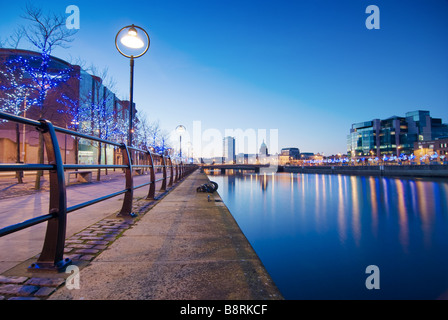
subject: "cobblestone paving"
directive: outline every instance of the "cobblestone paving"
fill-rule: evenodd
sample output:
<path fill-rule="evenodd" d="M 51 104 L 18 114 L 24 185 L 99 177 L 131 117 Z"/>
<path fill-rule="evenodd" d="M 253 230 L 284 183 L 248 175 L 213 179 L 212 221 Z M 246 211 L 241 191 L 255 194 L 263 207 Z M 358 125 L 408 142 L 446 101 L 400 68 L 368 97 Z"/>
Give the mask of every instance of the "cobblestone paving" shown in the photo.
<path fill-rule="evenodd" d="M 135 220 L 126 220 L 122 218 L 108 218 L 100 221 L 73 236 L 66 240 L 65 253 L 65 258 L 70 258 L 74 263 L 77 261 L 92 261 L 98 254 L 104 250 L 124 232 L 134 224 Z M 43 274 L 37 278 L 35 274 L 33 277 L 19 276 L 6 276 L 0 275 L 0 300 L 43 300 L 47 298 L 60 287 L 65 285 L 67 274 L 61 274 L 60 277 L 52 278 L 47 278 Z"/>

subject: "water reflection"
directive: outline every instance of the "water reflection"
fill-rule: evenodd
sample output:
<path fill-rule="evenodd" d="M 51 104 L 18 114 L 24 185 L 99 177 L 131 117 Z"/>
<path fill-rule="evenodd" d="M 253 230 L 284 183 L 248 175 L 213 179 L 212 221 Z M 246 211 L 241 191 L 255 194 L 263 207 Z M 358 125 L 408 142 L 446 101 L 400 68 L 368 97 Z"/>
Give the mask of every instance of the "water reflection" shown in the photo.
<path fill-rule="evenodd" d="M 339 175 L 338 178 L 338 186 L 339 184 L 338 193 L 338 230 L 339 240 L 340 240 L 342 244 L 344 244 L 347 238 L 346 228 L 345 215 L 344 194 L 345 180 L 343 185 L 343 181 L 342 183 L 343 176 Z"/>
<path fill-rule="evenodd" d="M 266 191 L 268 186 L 268 182 L 267 178 L 266 173 L 264 173 L 261 178 L 260 181 L 261 186 L 262 190 L 262 191 Z"/>
<path fill-rule="evenodd" d="M 289 174 L 248 174 L 220 175 L 211 177 L 221 186 L 218 191 L 287 299 L 339 299 L 350 298 L 433 299 L 448 289 L 448 254 L 448 241 L 446 235 L 448 228 L 448 181 L 438 181 L 333 175 Z M 373 293 L 365 288 L 364 268 L 371 264 L 378 265 L 385 276 L 380 292 Z M 411 277 L 414 283 L 411 290 L 405 285 Z"/>
<path fill-rule="evenodd" d="M 351 197 L 352 201 L 352 232 L 357 246 L 359 247 L 361 233 L 360 226 L 360 206 L 359 199 L 360 201 L 360 196 L 358 192 L 359 184 L 358 186 L 359 180 L 356 176 L 351 176 L 350 179 L 350 184 L 352 189 L 352 193 Z"/>
<path fill-rule="evenodd" d="M 369 177 L 369 187 L 371 192 L 372 206 L 372 233 L 376 238 L 378 235 L 378 201 L 379 203 L 378 194 L 378 180 L 373 177 Z"/>
<path fill-rule="evenodd" d="M 407 210 L 405 202 L 405 192 L 402 180 L 396 180 L 396 186 L 398 202 L 398 208 L 400 236 L 399 236 L 403 249 L 407 252 L 409 241 L 408 218 L 407 214 Z"/>

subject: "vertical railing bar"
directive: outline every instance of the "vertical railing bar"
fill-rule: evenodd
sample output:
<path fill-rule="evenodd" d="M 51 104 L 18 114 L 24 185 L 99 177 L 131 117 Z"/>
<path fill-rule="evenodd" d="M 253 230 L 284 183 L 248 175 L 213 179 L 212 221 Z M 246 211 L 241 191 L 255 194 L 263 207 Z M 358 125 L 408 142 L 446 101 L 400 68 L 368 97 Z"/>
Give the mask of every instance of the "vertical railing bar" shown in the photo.
<path fill-rule="evenodd" d="M 44 120 L 39 120 L 41 126 L 37 128 L 42 133 L 47 155 L 48 163 L 56 167 L 49 171 L 50 187 L 49 212 L 54 217 L 48 220 L 45 238 L 42 251 L 36 263 L 34 263 L 27 269 L 30 271 L 61 271 L 68 265 L 72 263 L 70 259 L 64 259 L 64 253 L 67 219 L 67 200 L 63 162 L 54 126 L 50 121 Z"/>
<path fill-rule="evenodd" d="M 126 188 L 126 192 L 124 197 L 123 202 L 122 208 L 118 216 L 128 216 L 133 217 L 136 215 L 132 212 L 133 196 L 133 166 L 131 157 L 128 146 L 122 143 L 121 147 L 123 155 L 124 164 L 127 166 L 125 170 Z"/>
<path fill-rule="evenodd" d="M 185 168 L 183 162 L 181 162 L 181 179 L 184 179 L 185 175 Z"/>
<path fill-rule="evenodd" d="M 151 182 L 148 193 L 147 200 L 154 200 L 155 198 L 155 171 L 153 158 L 151 152 L 148 152 L 149 157 L 148 157 L 150 168 L 150 174 Z"/>
<path fill-rule="evenodd" d="M 173 174 L 174 176 L 174 172 L 172 158 L 170 157 L 168 157 L 170 164 L 170 180 L 168 186 L 168 187 L 172 187 L 173 185 L 174 179 Z"/>
<path fill-rule="evenodd" d="M 162 185 L 160 191 L 166 191 L 167 187 L 167 177 L 166 162 L 165 157 L 163 154 L 161 157 L 162 161 L 162 165 L 163 175 Z"/>
<path fill-rule="evenodd" d="M 183 178 L 182 171 L 182 160 L 179 164 L 179 180 L 180 182 Z"/>
<path fill-rule="evenodd" d="M 177 162 L 175 165 L 175 172 L 176 170 L 175 175 L 175 182 L 176 184 L 179 180 L 179 170 Z"/>

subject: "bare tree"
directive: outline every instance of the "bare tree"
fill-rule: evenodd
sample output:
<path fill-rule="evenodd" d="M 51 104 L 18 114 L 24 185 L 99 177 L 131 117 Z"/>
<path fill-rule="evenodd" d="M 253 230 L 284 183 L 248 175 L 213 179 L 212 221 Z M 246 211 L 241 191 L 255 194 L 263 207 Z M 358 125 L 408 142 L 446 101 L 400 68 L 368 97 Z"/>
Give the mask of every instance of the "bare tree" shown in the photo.
<path fill-rule="evenodd" d="M 0 71 L 0 91 L 2 94 L 0 97 L 0 110 L 18 116 L 26 114 L 26 111 L 35 103 L 35 99 L 29 98 L 33 89 L 24 79 L 24 71 L 15 64 L 15 60 L 13 59 L 8 61 L 4 65 L 5 69 Z M 20 133 L 19 124 L 16 122 L 16 162 L 20 163 L 21 158 L 20 153 Z M 17 171 L 16 175 L 19 184 L 23 183 L 23 171 Z"/>
<path fill-rule="evenodd" d="M 46 96 L 50 90 L 66 82 L 71 77 L 71 70 L 63 70 L 57 74 L 51 73 L 49 69 L 52 51 L 58 47 L 63 48 L 67 48 L 74 39 L 73 36 L 78 31 L 66 28 L 64 16 L 51 13 L 44 14 L 42 9 L 36 7 L 31 4 L 27 4 L 21 17 L 29 23 L 20 27 L 20 33 L 40 54 L 40 63 L 39 67 L 31 67 L 28 61 L 24 60 L 26 70 L 31 76 L 38 91 L 37 105 L 39 108 L 39 117 L 43 118 L 46 112 L 45 105 Z M 43 164 L 44 158 L 44 148 L 42 135 L 39 135 L 38 162 Z M 39 171 L 36 176 L 35 189 L 40 189 L 40 179 L 43 171 Z"/>
<path fill-rule="evenodd" d="M 165 130 L 161 130 L 158 140 L 158 147 L 159 151 L 161 154 L 165 154 L 166 151 L 172 147 L 170 143 L 170 134 L 169 132 Z"/>
<path fill-rule="evenodd" d="M 86 68 L 86 71 L 93 75 L 102 79 L 102 84 L 106 87 L 111 91 L 114 91 L 116 87 L 116 82 L 114 78 L 110 76 L 108 67 L 104 67 L 102 70 L 98 69 L 99 68 L 92 64 L 90 67 Z"/>
<path fill-rule="evenodd" d="M 138 118 L 138 122 L 135 126 L 139 132 L 136 132 L 136 140 L 140 145 L 142 147 L 147 150 L 151 150 L 157 153 L 164 154 L 166 150 L 170 148 L 169 141 L 169 133 L 161 128 L 159 121 L 148 122 L 147 117 L 145 113 L 140 113 L 140 116 Z"/>
<path fill-rule="evenodd" d="M 154 149 L 152 150 L 156 151 L 158 146 L 158 141 L 161 130 L 160 126 L 159 121 L 155 121 L 150 124 L 150 146 Z"/>
<path fill-rule="evenodd" d="M 26 26 L 22 25 L 19 30 L 23 33 L 25 37 L 31 44 L 42 52 L 50 54 L 53 49 L 57 47 L 68 48 L 70 43 L 74 40 L 73 36 L 78 30 L 66 28 L 66 21 L 64 16 L 52 13 L 43 14 L 42 9 L 36 7 L 29 3 L 25 7 L 22 18 L 29 21 L 31 23 Z"/>
<path fill-rule="evenodd" d="M 107 67 L 100 71 L 93 65 L 88 69 L 93 76 L 92 89 L 89 94 L 91 101 L 91 123 L 92 135 L 98 135 L 101 139 L 108 140 L 113 136 L 116 131 L 117 123 L 113 106 L 115 97 L 112 91 L 115 86 L 115 81 L 110 75 Z M 107 164 L 107 144 L 98 143 L 98 164 L 101 164 L 102 158 L 102 150 L 104 147 L 104 156 L 106 166 Z M 97 180 L 100 181 L 101 169 L 98 169 L 97 176 Z M 104 173 L 108 174 L 107 167 Z"/>
<path fill-rule="evenodd" d="M 22 28 L 18 28 L 14 30 L 14 31 L 9 37 L 4 40 L 1 40 L 0 38 L 0 47 L 4 47 L 7 46 L 10 48 L 16 49 L 18 48 L 21 41 L 24 36 L 24 33 Z"/>
<path fill-rule="evenodd" d="M 137 146 L 144 150 L 149 150 L 150 146 L 151 126 L 149 122 L 148 123 L 148 118 L 146 114 L 144 112 L 140 112 L 136 115 L 138 120 L 134 123 L 135 133 L 134 131 L 135 137 L 135 142 Z"/>

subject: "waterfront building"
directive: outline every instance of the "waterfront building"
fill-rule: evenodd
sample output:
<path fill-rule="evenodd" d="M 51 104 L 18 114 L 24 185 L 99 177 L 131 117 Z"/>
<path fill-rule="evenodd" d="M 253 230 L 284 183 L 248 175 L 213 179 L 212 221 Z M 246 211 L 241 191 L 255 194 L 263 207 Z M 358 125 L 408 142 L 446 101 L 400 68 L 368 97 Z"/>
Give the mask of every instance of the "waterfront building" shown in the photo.
<path fill-rule="evenodd" d="M 67 69 L 70 74 L 69 79 L 65 82 L 56 87 L 49 89 L 42 108 L 30 103 L 39 93 L 28 71 L 24 71 L 22 81 L 30 86 L 30 91 L 23 102 L 25 112 L 21 112 L 16 115 L 36 120 L 43 118 L 48 120 L 57 126 L 119 142 L 124 142 L 126 138 L 125 133 L 119 137 L 118 130 L 114 130 L 114 136 L 108 125 L 128 124 L 129 108 L 129 101 L 122 101 L 103 83 L 103 79 L 90 74 L 79 66 L 71 64 L 61 59 L 52 56 L 49 61 L 48 72 L 48 77 L 56 77 Z M 20 135 L 20 161 L 27 163 L 37 163 L 38 132 L 24 125 L 16 127 L 16 123 L 4 122 L 0 124 L 0 162 L 9 163 L 17 161 L 17 127 Z M 98 144 L 57 133 L 64 162 L 68 163 L 91 164 L 97 163 L 99 154 Z M 14 49 L 0 49 L 0 69 L 7 73 L 6 63 L 20 59 L 27 59 L 29 63 L 38 65 L 42 59 L 38 52 Z M 110 146 L 102 146 L 101 156 L 103 164 L 121 163 L 121 152 L 117 152 Z M 5 89 L 8 85 L 3 77 L 0 81 L 3 88 L 0 92 L 0 98 L 3 103 L 8 97 Z M 101 114 L 98 109 L 98 105 L 102 107 Z M 126 130 L 125 126 L 122 131 Z"/>
<path fill-rule="evenodd" d="M 236 155 L 236 163 L 241 164 L 249 164 L 249 154 L 239 153 L 240 154 Z"/>
<path fill-rule="evenodd" d="M 434 140 L 426 141 L 419 141 L 414 143 L 415 154 L 417 162 L 424 163 L 430 162 L 432 158 L 433 159 L 437 160 L 437 159 L 441 160 L 446 163 L 448 155 L 448 138 L 442 138 Z"/>
<path fill-rule="evenodd" d="M 278 160 L 280 165 L 293 164 L 300 160 L 300 151 L 298 148 L 290 147 L 288 148 L 283 148 L 279 156 L 279 160 Z"/>
<path fill-rule="evenodd" d="M 437 151 L 439 155 L 443 155 L 447 156 L 448 154 L 448 138 L 442 138 L 444 139 L 440 139 L 433 142 L 435 142 L 435 147 L 436 153 Z"/>
<path fill-rule="evenodd" d="M 259 163 L 259 155 L 257 154 L 250 154 L 244 153 L 240 153 L 236 155 L 236 162 L 234 163 L 243 164 L 255 164 Z"/>
<path fill-rule="evenodd" d="M 223 157 L 225 162 L 227 163 L 231 163 L 231 164 L 235 163 L 236 159 L 235 152 L 235 138 L 233 137 L 228 136 L 223 139 Z"/>
<path fill-rule="evenodd" d="M 300 159 L 302 160 L 306 160 L 313 159 L 315 155 L 314 153 L 310 152 L 302 152 L 300 155 Z"/>
<path fill-rule="evenodd" d="M 352 124 L 350 133 L 347 137 L 347 152 L 349 156 L 353 158 L 366 157 L 380 157 L 387 155 L 399 156 L 401 154 L 412 154 L 414 151 L 414 143 L 420 141 L 429 141 L 444 137 L 448 137 L 448 125 L 442 123 L 442 120 L 438 118 L 432 118 L 429 111 L 417 110 L 418 111 L 409 112 L 403 117 L 397 116 L 393 116 L 384 120 L 376 119 L 369 121 Z"/>
<path fill-rule="evenodd" d="M 290 159 L 297 160 L 300 158 L 300 150 L 297 148 L 283 148 L 281 151 L 281 156 L 288 156 L 292 158 Z"/>

